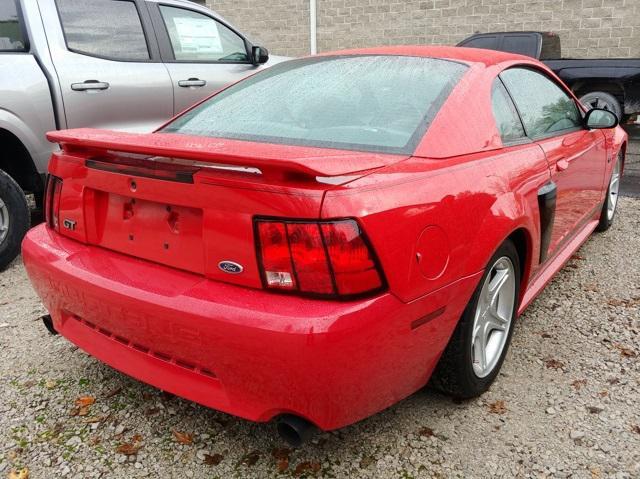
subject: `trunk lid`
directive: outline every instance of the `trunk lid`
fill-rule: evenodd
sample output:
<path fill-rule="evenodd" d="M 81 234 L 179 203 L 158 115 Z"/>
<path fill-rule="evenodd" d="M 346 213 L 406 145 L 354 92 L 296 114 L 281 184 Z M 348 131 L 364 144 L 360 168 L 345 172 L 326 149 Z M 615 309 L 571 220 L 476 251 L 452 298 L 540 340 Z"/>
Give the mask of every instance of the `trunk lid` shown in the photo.
<path fill-rule="evenodd" d="M 324 193 L 329 189 L 342 188 L 345 183 L 379 168 L 403 160 L 404 156 L 257 143 L 171 134 L 137 134 L 81 129 L 48 133 L 49 140 L 60 144 L 62 150 L 53 154 L 49 171 L 63 180 L 59 206 L 60 233 L 77 240 L 132 256 L 203 275 L 209 278 L 252 287 L 262 287 L 255 248 L 253 217 L 319 218 Z"/>

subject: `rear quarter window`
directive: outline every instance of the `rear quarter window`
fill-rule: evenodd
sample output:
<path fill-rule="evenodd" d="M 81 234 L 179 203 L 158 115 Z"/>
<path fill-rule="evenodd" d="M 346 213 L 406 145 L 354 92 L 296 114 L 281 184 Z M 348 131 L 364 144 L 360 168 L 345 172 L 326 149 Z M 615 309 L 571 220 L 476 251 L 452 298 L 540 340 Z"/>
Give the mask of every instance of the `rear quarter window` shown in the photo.
<path fill-rule="evenodd" d="M 135 2 L 123 0 L 56 0 L 57 5 L 67 46 L 70 50 L 75 52 L 109 59 L 127 61 L 144 61 L 150 58 L 149 52 L 140 17 Z"/>
<path fill-rule="evenodd" d="M 178 118 L 163 130 L 167 132 L 274 143 L 381 152 L 411 154 L 433 118 L 468 67 L 456 62 L 438 59 L 403 56 L 375 55 L 352 56 L 319 57 L 282 63 L 261 72 L 231 87 Z"/>
<path fill-rule="evenodd" d="M 26 45 L 26 41 L 23 34 L 23 29 L 20 21 L 16 4 L 14 0 L 2 0 L 0 3 L 0 52 L 25 51 Z"/>

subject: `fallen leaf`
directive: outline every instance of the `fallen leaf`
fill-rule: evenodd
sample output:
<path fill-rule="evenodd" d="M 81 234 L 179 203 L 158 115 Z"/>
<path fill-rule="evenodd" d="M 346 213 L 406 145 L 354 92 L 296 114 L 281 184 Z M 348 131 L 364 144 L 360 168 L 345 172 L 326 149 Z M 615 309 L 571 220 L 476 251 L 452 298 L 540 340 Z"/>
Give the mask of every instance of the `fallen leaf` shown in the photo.
<path fill-rule="evenodd" d="M 626 304 L 626 302 L 622 300 L 614 298 L 607 300 L 607 302 L 608 304 L 615 307 L 620 306 L 622 306 Z"/>
<path fill-rule="evenodd" d="M 366 456 L 361 459 L 361 460 L 359 465 L 361 469 L 364 469 L 376 462 L 375 458 L 370 456 Z"/>
<path fill-rule="evenodd" d="M 597 479 L 603 476 L 600 469 L 596 467 L 594 467 L 590 469 L 590 471 L 592 479 Z"/>
<path fill-rule="evenodd" d="M 611 385 L 619 384 L 620 380 L 619 378 L 611 378 L 606 381 Z"/>
<path fill-rule="evenodd" d="M 320 463 L 316 462 L 311 462 L 307 461 L 301 463 L 295 468 L 294 475 L 299 476 L 304 473 L 309 472 L 316 473 L 320 471 L 321 467 Z"/>
<path fill-rule="evenodd" d="M 248 466 L 252 466 L 256 464 L 260 457 L 260 452 L 258 451 L 254 451 L 244 456 L 240 462 Z"/>
<path fill-rule="evenodd" d="M 160 409 L 156 407 L 152 407 L 145 410 L 144 415 L 148 417 L 151 416 L 158 414 L 160 411 Z"/>
<path fill-rule="evenodd" d="M 640 425 L 635 425 L 635 424 L 631 426 L 631 431 L 636 433 L 639 434 L 640 434 Z"/>
<path fill-rule="evenodd" d="M 122 387 L 117 387 L 106 393 L 104 397 L 108 399 L 117 395 L 122 391 Z"/>
<path fill-rule="evenodd" d="M 583 260 L 586 259 L 582 256 L 578 254 L 573 254 L 571 257 L 571 259 L 576 260 Z"/>
<path fill-rule="evenodd" d="M 552 369 L 558 370 L 564 368 L 564 363 L 556 359 L 552 358 L 545 360 L 545 364 L 547 368 Z"/>
<path fill-rule="evenodd" d="M 434 436 L 434 432 L 431 428 L 427 427 L 422 427 L 419 432 L 419 435 L 429 437 Z"/>
<path fill-rule="evenodd" d="M 141 447 L 142 446 L 138 443 L 126 443 L 119 445 L 116 449 L 117 452 L 121 454 L 129 456 L 134 455 L 136 455 Z"/>
<path fill-rule="evenodd" d="M 607 390 L 603 390 L 598 393 L 598 395 L 601 397 L 605 397 L 609 395 L 607 394 L 609 394 Z"/>
<path fill-rule="evenodd" d="M 274 458 L 279 459 L 288 459 L 291 452 L 291 450 L 286 448 L 276 448 L 272 450 L 272 454 Z"/>
<path fill-rule="evenodd" d="M 101 422 L 108 418 L 108 416 L 93 416 L 84 419 L 83 422 L 87 424 L 96 423 Z"/>
<path fill-rule="evenodd" d="M 287 470 L 289 466 L 289 457 L 291 450 L 284 448 L 276 448 L 272 450 L 272 456 L 277 459 L 276 467 L 279 473 L 281 473 Z"/>
<path fill-rule="evenodd" d="M 48 389 L 54 389 L 57 385 L 57 381 L 53 380 L 47 380 L 45 383 L 45 387 Z"/>
<path fill-rule="evenodd" d="M 90 410 L 90 406 L 83 406 L 77 409 L 77 416 L 86 416 L 89 414 Z"/>
<path fill-rule="evenodd" d="M 193 443 L 193 435 L 188 433 L 177 431 L 178 430 L 173 430 L 173 435 L 179 444 L 190 445 Z"/>
<path fill-rule="evenodd" d="M 89 406 L 95 403 L 95 398 L 92 396 L 81 396 L 76 399 L 75 403 L 77 407 Z"/>
<path fill-rule="evenodd" d="M 585 387 L 587 383 L 587 379 L 577 379 L 579 380 L 574 380 L 571 384 L 576 390 L 580 390 L 584 385 Z"/>
<path fill-rule="evenodd" d="M 598 287 L 597 285 L 592 283 L 589 283 L 584 285 L 584 290 L 587 291 L 592 292 L 596 292 L 598 291 Z"/>
<path fill-rule="evenodd" d="M 614 344 L 614 346 L 620 353 L 623 357 L 627 357 L 634 358 L 638 355 L 633 350 L 627 347 L 620 344 Z"/>
<path fill-rule="evenodd" d="M 220 454 L 212 454 L 214 455 L 205 454 L 204 459 L 204 464 L 212 466 L 217 466 L 223 460 L 223 456 Z"/>
<path fill-rule="evenodd" d="M 24 468 L 18 471 L 12 469 L 9 473 L 8 478 L 9 479 L 28 479 L 29 477 L 29 472 L 28 468 Z"/>
<path fill-rule="evenodd" d="M 488 405 L 489 409 L 490 412 L 496 414 L 505 414 L 507 411 L 505 401 L 501 400 L 498 400 Z"/>
<path fill-rule="evenodd" d="M 553 337 L 550 333 L 544 332 L 542 332 L 541 335 L 542 338 L 547 339 L 553 338 Z"/>
<path fill-rule="evenodd" d="M 277 469 L 279 473 L 283 473 L 284 472 L 288 469 L 289 465 L 289 461 L 286 457 L 285 459 L 279 459 L 277 462 Z"/>
<path fill-rule="evenodd" d="M 117 452 L 121 454 L 128 455 L 126 456 L 136 455 L 142 446 L 141 441 L 142 443 L 142 436 L 138 434 L 134 434 L 136 435 L 132 436 L 131 442 L 120 444 L 116 449 Z"/>

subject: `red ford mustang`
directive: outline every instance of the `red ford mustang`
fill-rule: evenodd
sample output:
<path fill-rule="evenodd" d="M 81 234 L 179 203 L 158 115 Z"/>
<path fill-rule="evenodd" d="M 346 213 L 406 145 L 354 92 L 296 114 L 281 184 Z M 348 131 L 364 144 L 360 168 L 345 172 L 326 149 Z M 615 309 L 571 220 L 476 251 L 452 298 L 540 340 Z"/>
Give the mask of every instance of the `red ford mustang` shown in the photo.
<path fill-rule="evenodd" d="M 23 244 L 24 264 L 50 315 L 44 323 L 95 357 L 135 378 L 207 406 L 258 422 L 278 418 L 281 435 L 293 444 L 302 442 L 314 425 L 325 430 L 339 428 L 381 411 L 430 382 L 444 391 L 462 399 L 479 395 L 491 385 L 503 363 L 516 318 L 595 229 L 606 230 L 613 220 L 627 139 L 613 114 L 604 110 L 585 110 L 566 87 L 542 64 L 526 57 L 474 49 L 429 47 L 393 47 L 341 52 L 282 63 L 225 89 L 148 135 L 86 130 L 51 132 L 48 138 L 62 146 L 52 157 L 46 200 L 47 223 L 31 230 Z"/>

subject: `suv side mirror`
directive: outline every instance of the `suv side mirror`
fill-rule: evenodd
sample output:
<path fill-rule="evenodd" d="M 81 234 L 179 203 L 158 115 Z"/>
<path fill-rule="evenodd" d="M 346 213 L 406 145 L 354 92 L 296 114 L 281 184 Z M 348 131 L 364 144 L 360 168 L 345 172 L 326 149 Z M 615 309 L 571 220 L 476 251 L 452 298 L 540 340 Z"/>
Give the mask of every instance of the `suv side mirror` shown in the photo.
<path fill-rule="evenodd" d="M 587 128 L 592 129 L 608 129 L 616 127 L 620 122 L 615 114 L 608 110 L 597 108 L 595 108 L 588 111 L 584 119 L 584 122 Z"/>
<path fill-rule="evenodd" d="M 267 62 L 269 58 L 269 54 L 267 49 L 263 47 L 259 46 L 251 46 L 251 63 L 254 65 L 258 65 L 263 64 Z"/>

